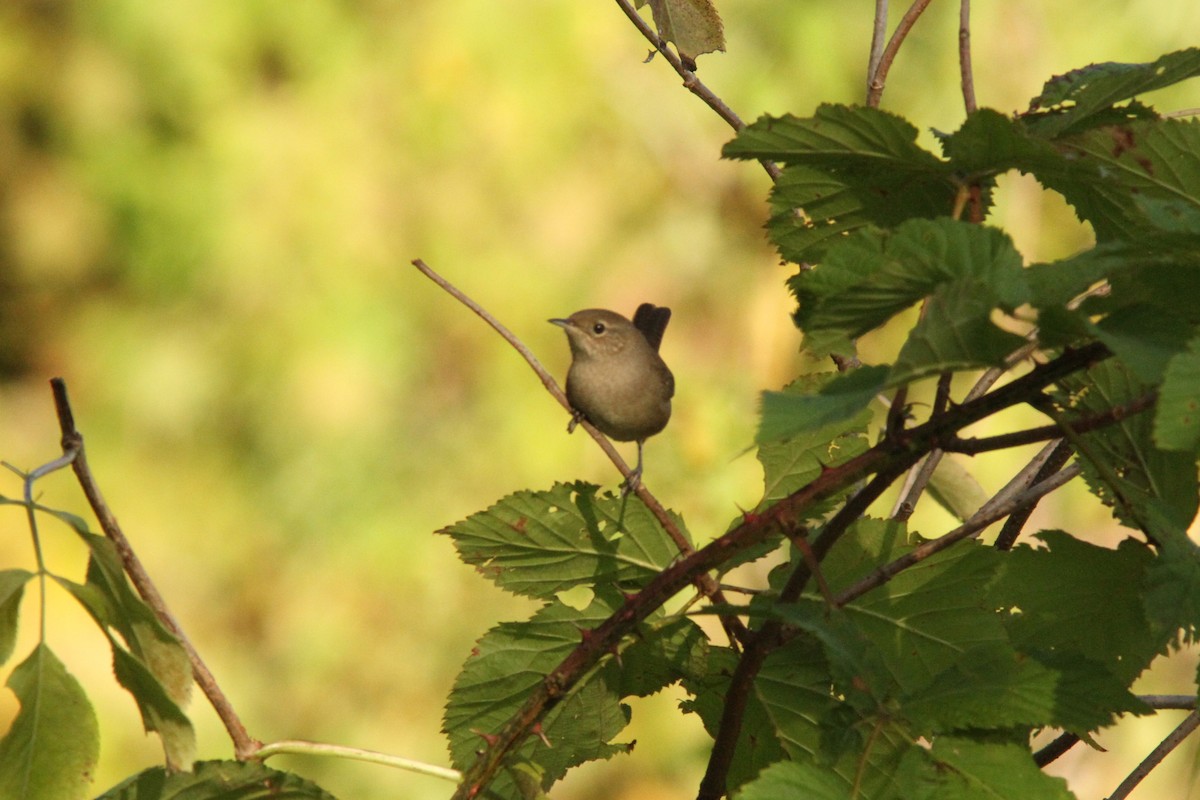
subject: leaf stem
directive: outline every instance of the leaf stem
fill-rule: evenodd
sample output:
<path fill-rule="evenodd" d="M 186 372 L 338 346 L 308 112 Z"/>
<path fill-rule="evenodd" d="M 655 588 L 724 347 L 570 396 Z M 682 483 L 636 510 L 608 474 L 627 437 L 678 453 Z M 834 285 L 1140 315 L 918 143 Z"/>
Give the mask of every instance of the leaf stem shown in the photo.
<path fill-rule="evenodd" d="M 324 756 L 361 761 L 386 766 L 435 777 L 452 782 L 458 782 L 462 776 L 459 771 L 389 754 L 368 750 L 337 745 L 299 740 L 286 740 L 262 745 L 255 754 L 255 759 L 261 761 L 276 755 L 307 755 Z"/>

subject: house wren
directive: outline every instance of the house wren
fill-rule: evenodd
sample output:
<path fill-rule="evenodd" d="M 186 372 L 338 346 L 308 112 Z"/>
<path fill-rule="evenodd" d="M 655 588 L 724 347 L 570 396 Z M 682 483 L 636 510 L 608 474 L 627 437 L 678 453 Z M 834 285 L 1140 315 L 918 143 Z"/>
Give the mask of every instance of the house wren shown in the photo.
<path fill-rule="evenodd" d="M 632 322 L 621 315 L 605 309 L 588 309 L 576 312 L 568 318 L 548 320 L 566 331 L 572 355 L 566 383 L 566 396 L 576 415 L 567 430 L 572 431 L 580 418 L 585 419 L 607 436 L 618 441 L 637 441 L 638 463 L 623 486 L 626 493 L 637 487 L 642 471 L 642 449 L 645 439 L 660 432 L 669 421 L 674 385 L 673 375 L 657 352 L 671 313 L 669 309 L 645 303 L 638 307 Z"/>

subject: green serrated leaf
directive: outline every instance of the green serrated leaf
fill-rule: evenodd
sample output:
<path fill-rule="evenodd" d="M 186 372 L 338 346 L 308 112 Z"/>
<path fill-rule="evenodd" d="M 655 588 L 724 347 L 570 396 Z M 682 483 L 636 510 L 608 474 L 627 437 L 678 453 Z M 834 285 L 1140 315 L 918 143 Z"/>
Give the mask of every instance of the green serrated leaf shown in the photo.
<path fill-rule="evenodd" d="M 968 542 L 933 556 L 908 569 L 844 607 L 844 611 L 873 646 L 873 655 L 879 658 L 887 672 L 872 677 L 871 693 L 880 698 L 893 693 L 891 686 L 908 694 L 932 683 L 942 671 L 949 669 L 973 650 L 1006 648 L 1009 640 L 1001 622 L 991 606 L 986 591 L 998 568 L 999 554 L 992 549 Z M 834 592 L 866 572 L 892 560 L 910 549 L 902 540 L 899 529 L 883 521 L 864 519 L 843 536 L 822 564 L 826 580 Z"/>
<path fill-rule="evenodd" d="M 852 789 L 838 774 L 829 770 L 826 766 L 813 763 L 788 761 L 772 764 L 752 781 L 744 785 L 735 796 L 735 800 L 779 800 L 783 798 L 803 798 L 807 800 L 853 800 Z"/>
<path fill-rule="evenodd" d="M 574 586 L 616 585 L 631 590 L 645 583 L 678 556 L 678 549 L 643 503 L 632 495 L 625 501 L 610 494 L 598 496 L 599 487 L 587 483 L 557 484 L 548 491 L 522 491 L 508 496 L 492 507 L 439 531 L 450 536 L 465 563 L 471 564 L 500 587 L 515 593 L 546 600 Z"/>
<path fill-rule="evenodd" d="M 911 220 L 890 231 L 862 230 L 829 250 L 822 265 L 802 271 L 789 282 L 800 304 L 794 319 L 805 334 L 805 348 L 816 356 L 845 351 L 850 341 L 875 328 L 936 291 L 942 285 L 972 279 L 983 293 L 979 301 L 988 300 L 993 306 L 1010 311 L 1028 299 L 1021 258 L 1006 235 L 995 229 L 946 219 L 932 220 Z"/>
<path fill-rule="evenodd" d="M 68 586 L 102 628 L 111 628 L 120 634 L 130 652 L 148 667 L 173 701 L 180 706 L 187 705 L 193 683 L 191 665 L 185 649 L 174 634 L 167 630 L 154 612 L 136 593 L 126 577 L 123 566 L 112 542 L 104 537 L 85 532 L 80 534 L 91 551 L 87 572 L 87 590 L 82 594 Z"/>
<path fill-rule="evenodd" d="M 869 409 L 861 408 L 856 413 L 818 425 L 812 429 L 796 431 L 785 439 L 759 440 L 758 458 L 764 469 L 764 493 L 759 508 L 768 507 L 818 477 L 823 470 L 842 463 L 867 450 L 866 431 L 871 415 Z M 763 431 L 768 425 L 768 403 L 772 406 L 771 415 L 775 414 L 777 397 L 800 399 L 802 407 L 805 400 L 809 409 L 818 403 L 823 403 L 832 410 L 831 417 L 839 416 L 831 406 L 837 401 L 833 396 L 820 394 L 823 389 L 839 379 L 837 372 L 805 376 L 792 383 L 783 392 L 765 394 L 763 400 Z M 800 412 L 799 406 L 789 406 L 791 413 Z M 815 508 L 812 516 L 818 516 L 823 512 Z"/>
<path fill-rule="evenodd" d="M 0 571 L 0 664 L 6 663 L 15 648 L 19 610 L 25 584 L 33 577 L 33 573 L 22 569 L 9 569 Z"/>
<path fill-rule="evenodd" d="M 197 761 L 192 772 L 173 772 L 160 767 L 151 768 L 131 777 L 104 793 L 96 800 L 189 800 L 201 798 L 236 798 L 240 800 L 336 800 L 333 796 L 314 783 L 292 773 L 282 772 L 253 761 Z"/>
<path fill-rule="evenodd" d="M 48 647 L 43 642 L 11 673 L 7 684 L 16 696 L 21 707 L 8 732 L 0 742 L 0 798 L 37 798 L 41 800 L 76 800 L 89 787 L 99 752 L 99 731 L 95 714 L 82 688 Z"/>
<path fill-rule="evenodd" d="M 622 697 L 640 697 L 650 695 L 686 677 L 693 677 L 704 673 L 708 661 L 709 643 L 704 633 L 691 619 L 679 618 L 660 626 L 645 629 L 641 638 L 621 652 L 622 667 L 620 693 Z"/>
<path fill-rule="evenodd" d="M 994 602 L 1006 612 L 1005 623 L 1014 644 L 1023 652 L 1051 652 L 1077 654 L 1104 667 L 1128 685 L 1140 674 L 1161 649 L 1164 639 L 1149 626 L 1140 594 L 1145 572 L 1153 559 L 1149 549 L 1134 540 L 1126 540 L 1115 550 L 1086 543 L 1061 530 L 1046 530 L 1036 535 L 1044 547 L 1017 546 L 1005 558 L 993 594 Z"/>
<path fill-rule="evenodd" d="M 832 691 L 828 667 L 821 648 L 812 640 L 798 637 L 772 653 L 765 661 L 755 684 L 756 693 L 770 717 L 783 748 L 794 764 L 817 764 L 846 789 L 847 796 L 863 798 L 884 797 L 902 755 L 912 744 L 912 737 L 899 720 L 883 715 L 853 713 L 841 704 Z M 833 788 L 832 780 L 821 785 Z"/>
<path fill-rule="evenodd" d="M 1145 583 L 1147 613 L 1157 629 L 1170 636 L 1186 642 L 1200 641 L 1200 548 L 1180 530 L 1176 536 L 1165 537 L 1158 554 L 1146 572 Z"/>
<path fill-rule="evenodd" d="M 725 157 L 764 159 L 788 164 L 771 193 L 772 217 L 767 230 L 785 259 L 798 263 L 823 260 L 824 251 L 848 232 L 869 224 L 890 227 L 909 219 L 945 216 L 953 207 L 958 188 L 947 164 L 916 144 L 917 129 L 901 117 L 875 109 L 822 104 L 812 118 L 764 117 L 741 131 L 723 150 Z"/>
<path fill-rule="evenodd" d="M 977 651 L 941 675 L 935 683 L 900 700 L 901 713 L 926 735 L 959 731 L 1037 727 L 1057 727 L 1083 734 L 1111 724 L 1119 714 L 1146 713 L 1150 710 L 1130 692 L 1125 683 L 1099 664 L 1076 657 L 1060 657 L 1043 662 L 1026 656 L 1019 656 L 1009 648 L 997 648 L 990 651 Z"/>
<path fill-rule="evenodd" d="M 832 378 L 815 394 L 795 394 L 780 392 L 765 392 L 762 397 L 761 420 L 756 440 L 763 445 L 810 432 L 856 424 L 873 398 L 884 387 L 889 368 L 885 366 L 865 366 Z"/>
<path fill-rule="evenodd" d="M 1127 526 L 1136 529 L 1151 525 L 1150 514 L 1162 514 L 1170 525 L 1184 530 L 1195 516 L 1200 499 L 1194 459 L 1187 452 L 1162 450 L 1155 445 L 1152 436 L 1153 416 L 1146 412 L 1126 417 L 1117 423 L 1083 435 L 1079 447 L 1084 478 L 1090 490 L 1112 509 L 1115 517 Z M 1065 379 L 1055 396 L 1057 408 L 1071 417 L 1086 416 L 1127 404 L 1145 395 L 1148 389 L 1122 362 L 1110 359 L 1094 366 L 1085 373 Z"/>
<path fill-rule="evenodd" d="M 1104 114 L 1115 104 L 1142 94 L 1169 86 L 1200 74 L 1200 49 L 1190 48 L 1167 54 L 1150 63 L 1131 64 L 1110 62 L 1090 65 L 1050 79 L 1044 86 L 1041 94 L 1032 100 L 1026 118 L 1040 136 L 1053 137 L 1069 130 L 1077 130 L 1089 125 L 1112 120 L 1112 114 Z M 1129 111 L 1142 117 L 1143 109 L 1135 107 Z"/>
<path fill-rule="evenodd" d="M 1182 451 L 1195 455 L 1200 446 L 1200 335 L 1191 339 L 1186 350 L 1177 354 L 1168 362 L 1160 391 L 1154 424 L 1154 442 L 1161 450 Z"/>
<path fill-rule="evenodd" d="M 581 631 L 596 627 L 621 603 L 620 596 L 610 591 L 598 596 L 591 606 L 582 612 L 554 603 L 541 608 L 528 622 L 502 623 L 487 633 L 479 642 L 455 682 L 444 716 L 444 730 L 449 738 L 452 764 L 464 770 L 474 762 L 481 735 L 495 733 L 518 709 L 528 695 L 581 641 Z M 545 771 L 544 790 L 570 768 L 589 760 L 603 759 L 628 750 L 630 746 L 610 742 L 628 723 L 629 708 L 620 704 L 621 672 L 614 662 L 608 662 L 578 686 L 542 721 L 541 728 L 549 747 L 535 737 L 515 752 L 510 762 L 531 761 Z M 502 796 L 514 778 L 506 776 L 493 786 Z"/>
<path fill-rule="evenodd" d="M 1005 357 L 1027 342 L 1023 337 L 1000 329 L 989 319 L 996 303 L 988 283 L 974 279 L 963 279 L 941 286 L 928 298 L 923 315 L 910 332 L 889 374 L 888 385 L 902 385 L 929 375 L 1004 364 Z"/>
<path fill-rule="evenodd" d="M 699 55 L 725 50 L 725 44 L 722 21 L 712 0 L 637 0 L 636 7 L 650 6 L 659 36 L 664 40 L 673 43 L 689 68 L 695 70 L 695 60 Z"/>
<path fill-rule="evenodd" d="M 1065 159 L 1052 169 L 1038 168 L 1033 172 L 1044 185 L 1061 193 L 1082 218 L 1093 225 L 1098 243 L 1116 240 L 1135 241 L 1149 233 L 1159 232 L 1158 214 L 1149 219 L 1144 199 L 1139 206 L 1137 198 L 1163 199 L 1200 209 L 1200 121 L 1161 120 L 1135 122 L 1090 130 L 1060 139 L 1056 144 Z"/>
<path fill-rule="evenodd" d="M 930 749 L 912 748 L 907 752 L 897 777 L 897 796 L 917 800 L 977 800 L 982 797 L 994 800 L 1075 800 L 1063 779 L 1045 775 L 1034 762 L 1028 749 L 1016 744 L 1003 744 L 992 741 L 977 741 L 969 738 L 943 736 L 935 739 Z"/>
<path fill-rule="evenodd" d="M 936 175 L 949 200 L 947 208 L 951 207 L 955 194 L 943 162 L 916 144 L 918 130 L 902 117 L 879 109 L 822 103 L 811 118 L 801 118 L 790 115 L 779 117 L 764 116 L 739 132 L 736 138 L 725 145 L 723 155 L 728 158 L 764 160 L 816 166 L 824 170 L 851 173 L 874 171 L 885 173 L 903 172 L 912 177 Z"/>

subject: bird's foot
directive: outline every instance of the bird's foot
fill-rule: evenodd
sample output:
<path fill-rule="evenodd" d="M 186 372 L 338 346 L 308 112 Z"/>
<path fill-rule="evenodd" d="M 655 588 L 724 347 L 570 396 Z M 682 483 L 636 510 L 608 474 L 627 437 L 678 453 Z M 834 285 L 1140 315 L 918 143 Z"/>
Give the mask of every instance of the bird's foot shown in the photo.
<path fill-rule="evenodd" d="M 630 472 L 626 480 L 621 483 L 620 487 L 621 497 L 623 498 L 637 490 L 641 483 L 641 475 L 642 471 L 640 467 Z"/>

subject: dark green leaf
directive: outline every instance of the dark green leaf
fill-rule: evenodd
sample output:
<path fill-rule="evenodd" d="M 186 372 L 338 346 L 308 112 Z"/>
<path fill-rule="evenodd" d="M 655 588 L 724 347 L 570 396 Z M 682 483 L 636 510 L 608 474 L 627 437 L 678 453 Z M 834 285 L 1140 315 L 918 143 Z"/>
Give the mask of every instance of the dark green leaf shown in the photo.
<path fill-rule="evenodd" d="M 931 294 L 943 285 L 973 278 L 994 307 L 1011 310 L 1028 299 L 1021 258 L 1006 235 L 995 229 L 943 219 L 933 221 L 911 220 L 890 231 L 862 230 L 829 250 L 823 263 L 812 269 L 802 271 L 790 281 L 799 302 L 795 323 L 805 332 L 805 347 L 815 355 L 849 351 L 850 342 Z"/>
<path fill-rule="evenodd" d="M 1036 167 L 1033 173 L 1044 185 L 1061 193 L 1082 218 L 1093 225 L 1098 243 L 1121 239 L 1132 241 L 1159 230 L 1160 215 L 1153 206 L 1146 206 L 1145 198 L 1167 200 L 1193 209 L 1200 208 L 1200 121 L 1163 120 L 1150 122 L 1136 122 L 1091 130 L 1059 140 L 1057 146 L 1064 160 L 1052 168 Z M 1155 214 L 1147 218 L 1147 210 Z"/>
<path fill-rule="evenodd" d="M 0 798 L 37 798 L 41 800 L 75 800 L 89 787 L 99 752 L 99 730 L 93 710 L 81 686 L 45 644 L 38 644 L 29 656 L 14 669 L 7 682 L 21 706 L 8 732 L 0 742 Z"/>
<path fill-rule="evenodd" d="M 996 604 L 1007 612 L 1006 625 L 1017 648 L 1025 652 L 1040 651 L 1077 654 L 1102 666 L 1129 684 L 1146 667 L 1162 647 L 1163 640 L 1148 624 L 1140 593 L 1144 575 L 1153 558 L 1147 547 L 1129 538 L 1114 550 L 1083 542 L 1062 531 L 1051 530 L 1036 534 L 1046 547 L 1018 546 L 1005 557 L 993 594 Z"/>
<path fill-rule="evenodd" d="M 1026 119 L 1040 136 L 1051 137 L 1101 122 L 1111 122 L 1112 116 L 1106 113 L 1114 104 L 1154 90 L 1164 88 L 1200 74 L 1200 49 L 1190 48 L 1165 55 L 1153 62 L 1133 64 L 1108 62 L 1090 65 L 1053 78 L 1046 83 L 1041 94 L 1032 100 Z M 1137 116 L 1147 116 L 1140 108 L 1134 108 L 1130 112 Z"/>
<path fill-rule="evenodd" d="M 1158 555 L 1147 571 L 1145 583 L 1147 612 L 1157 627 L 1173 637 L 1177 636 L 1186 642 L 1200 641 L 1200 549 L 1180 529 L 1175 536 L 1165 536 Z"/>
<path fill-rule="evenodd" d="M 1077 658 L 1050 658 L 1045 662 L 1017 654 L 1006 647 L 976 651 L 939 676 L 936 683 L 900 700 L 901 713 L 926 735 L 947 732 L 1025 727 L 1056 727 L 1084 733 L 1112 724 L 1118 714 L 1145 713 L 1150 710 L 1130 693 L 1125 683 L 1111 674 L 1103 665 Z"/>
<path fill-rule="evenodd" d="M 853 800 L 852 785 L 845 782 L 842 777 L 825 766 L 810 762 L 789 761 L 772 764 L 734 796 L 734 800 L 780 800 L 784 798 L 803 798 L 807 800 Z"/>
<path fill-rule="evenodd" d="M 825 430 L 849 429 L 851 425 L 857 425 L 865 409 L 878 392 L 883 389 L 889 368 L 885 366 L 859 367 L 830 380 L 815 394 L 796 394 L 780 392 L 764 392 L 762 399 L 762 417 L 756 439 L 762 446 L 805 433 L 805 443 L 816 436 L 815 432 Z M 772 475 L 784 476 L 790 471 L 781 465 L 771 464 Z M 781 450 L 772 451 L 772 461 L 778 453 L 787 462 L 786 452 Z M 778 494 L 778 489 L 772 491 L 772 480 L 768 478 L 767 493 Z"/>
<path fill-rule="evenodd" d="M 1196 515 L 1198 492 L 1195 462 L 1188 452 L 1162 450 L 1153 443 L 1153 416 L 1145 411 L 1082 436 L 1080 451 L 1084 477 L 1089 487 L 1123 524 L 1135 529 L 1149 526 L 1148 516 L 1152 503 L 1171 525 L 1185 529 Z M 1119 362 L 1110 359 L 1093 367 L 1083 374 L 1064 380 L 1055 402 L 1068 418 L 1083 417 L 1127 404 L 1145 395 L 1149 389 Z"/>
<path fill-rule="evenodd" d="M 952 667 L 974 649 L 1007 648 L 1008 639 L 1000 620 L 989 604 L 986 590 L 999 566 L 998 553 L 992 549 L 966 542 L 935 555 L 898 574 L 892 580 L 846 605 L 843 610 L 873 646 L 872 652 L 886 667 L 886 676 L 876 676 L 876 684 L 885 680 L 907 694 L 932 683 L 941 672 Z M 890 561 L 910 549 L 893 538 L 879 535 L 889 527 L 880 521 L 865 520 L 853 526 L 851 535 L 843 536 L 826 560 L 826 578 L 833 590 L 861 570 Z M 872 686 L 877 697 L 892 693 L 889 685 Z"/>
<path fill-rule="evenodd" d="M 612 597 L 599 597 L 582 612 L 554 602 L 542 608 L 527 622 L 499 624 L 479 641 L 455 682 L 444 717 L 444 729 L 449 738 L 452 763 L 461 770 L 473 763 L 483 735 L 494 734 L 520 707 L 530 692 L 582 641 L 582 631 L 596 627 L 621 604 L 620 594 Z M 629 708 L 620 704 L 622 682 L 621 669 L 613 659 L 593 673 L 550 712 L 540 725 L 549 747 L 536 737 L 526 742 L 509 761 L 528 760 L 544 770 L 544 790 L 570 768 L 586 761 L 605 758 L 627 751 L 630 746 L 610 742 L 628 723 Z M 653 690 L 644 680 L 631 687 L 643 693 Z M 503 782 L 513 780 L 509 776 L 493 787 L 504 795 Z M 677 641 L 672 649 L 665 646 L 662 652 L 679 654 Z M 653 627 L 647 626 L 647 637 L 653 638 Z"/>
<path fill-rule="evenodd" d="M 910 744 L 910 737 L 896 723 L 878 718 L 839 714 L 839 702 L 833 693 L 827 664 L 821 648 L 812 640 L 797 638 L 772 653 L 766 660 L 755 683 L 756 691 L 772 721 L 788 757 L 799 763 L 821 763 L 824 769 L 835 774 L 846 787 L 859 785 L 862 797 L 874 797 L 887 785 L 901 755 Z"/>
<path fill-rule="evenodd" d="M 172 772 L 160 767 L 151 768 L 131 777 L 104 793 L 96 800 L 198 800 L 210 798 L 228 800 L 332 800 L 336 798 L 315 784 L 294 774 L 282 772 L 253 761 L 203 761 L 196 763 L 193 772 Z"/>
<path fill-rule="evenodd" d="M 931 749 L 913 748 L 907 753 L 897 778 L 900 787 L 899 796 L 909 800 L 1031 800 L 1074 800 L 1063 779 L 1045 775 L 1034 762 L 1028 749 L 1015 744 L 976 741 L 968 738 L 943 736 L 935 739 Z"/>
<path fill-rule="evenodd" d="M 1168 363 L 1160 392 L 1154 427 L 1154 442 L 1161 450 L 1184 451 L 1194 455 L 1200 447 L 1200 337 L 1195 337 L 1189 342 L 1186 350 L 1175 355 Z"/>
<path fill-rule="evenodd" d="M 996 306 L 990 285 L 976 279 L 964 279 L 940 286 L 928 299 L 924 314 L 912 329 L 897 358 L 888 377 L 888 385 L 900 385 L 934 374 L 1003 364 L 1005 357 L 1027 342 L 1023 337 L 1000 329 L 990 320 L 991 313 Z"/>
<path fill-rule="evenodd" d="M 521 491 L 502 499 L 495 506 L 439 531 L 452 537 L 462 559 L 505 590 L 545 600 L 570 587 L 612 584 L 631 590 L 645 583 L 678 556 L 678 549 L 646 507 L 635 497 L 629 497 L 627 503 L 609 494 L 597 497 L 598 487 L 588 484 L 557 484 L 547 492 Z"/>
<path fill-rule="evenodd" d="M 762 439 L 757 455 L 764 472 L 764 495 L 759 507 L 765 509 L 814 480 L 823 470 L 843 463 L 867 449 L 866 430 L 870 417 L 870 411 L 862 407 L 857 413 L 819 425 L 811 430 L 795 431 L 785 438 Z M 806 400 L 810 408 L 816 403 L 834 403 L 836 398 L 820 395 L 824 388 L 839 379 L 836 373 L 803 376 L 780 393 L 765 393 L 763 400 L 763 424 L 760 435 L 768 426 L 768 403 L 772 406 L 772 416 L 779 397 L 802 401 L 800 406 L 790 405 L 788 414 L 801 413 Z M 813 508 L 813 517 L 823 513 L 821 509 Z M 791 424 L 795 423 L 795 417 L 789 417 Z"/>

